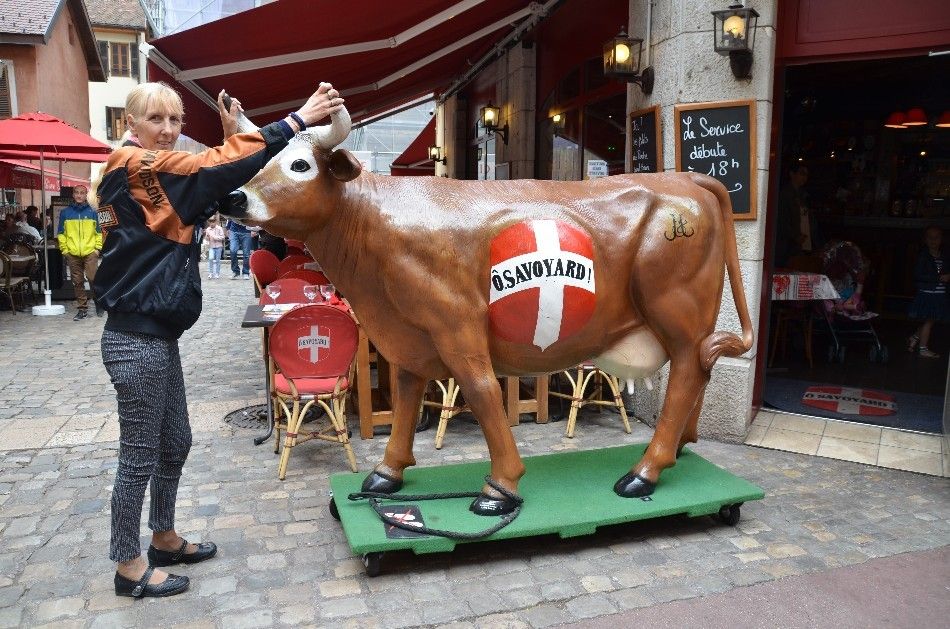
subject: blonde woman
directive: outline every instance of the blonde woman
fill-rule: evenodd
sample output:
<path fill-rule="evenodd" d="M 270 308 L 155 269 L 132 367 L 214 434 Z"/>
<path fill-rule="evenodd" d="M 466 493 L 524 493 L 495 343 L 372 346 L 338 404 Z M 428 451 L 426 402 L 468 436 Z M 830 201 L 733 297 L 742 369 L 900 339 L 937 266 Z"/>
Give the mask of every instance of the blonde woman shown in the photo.
<path fill-rule="evenodd" d="M 226 139 L 225 145 L 196 154 L 172 150 L 185 122 L 181 97 L 164 83 L 145 83 L 133 89 L 126 100 L 127 124 L 133 136 L 111 155 L 98 188 L 100 224 L 105 234 L 101 265 L 95 277 L 95 295 L 108 314 L 101 341 L 103 361 L 117 392 L 120 433 L 119 458 L 112 498 L 110 558 L 118 564 L 114 580 L 116 595 L 138 597 L 170 596 L 187 590 L 190 580 L 155 569 L 179 563 L 196 563 L 215 556 L 214 543 L 189 544 L 174 531 L 175 507 L 179 478 L 192 443 L 177 339 L 196 322 L 201 310 L 199 251 L 194 225 L 212 215 L 215 201 L 250 180 L 298 132 L 341 108 L 343 100 L 330 84 L 322 83 L 300 110 L 253 133 L 235 134 L 240 104 L 235 99 L 227 109 L 219 93 L 218 104 Z M 152 535 L 146 564 L 139 543 L 141 515 L 146 485 L 150 485 L 151 504 L 148 522 Z"/>

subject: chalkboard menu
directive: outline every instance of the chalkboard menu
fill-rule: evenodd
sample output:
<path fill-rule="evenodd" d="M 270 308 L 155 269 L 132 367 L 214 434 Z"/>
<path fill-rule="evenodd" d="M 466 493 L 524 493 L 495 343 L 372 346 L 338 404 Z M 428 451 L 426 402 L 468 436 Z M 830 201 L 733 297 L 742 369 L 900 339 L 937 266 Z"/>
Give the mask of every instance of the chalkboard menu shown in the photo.
<path fill-rule="evenodd" d="M 730 194 L 734 220 L 754 220 L 756 216 L 756 174 L 755 135 L 756 117 L 754 100 L 735 101 L 676 105 L 674 109 L 676 167 L 678 171 L 697 172 L 713 176 L 725 185 Z"/>
<path fill-rule="evenodd" d="M 659 172 L 662 168 L 662 139 L 660 128 L 659 105 L 646 109 L 635 111 L 630 114 L 631 130 L 631 158 L 629 173 L 646 173 Z"/>

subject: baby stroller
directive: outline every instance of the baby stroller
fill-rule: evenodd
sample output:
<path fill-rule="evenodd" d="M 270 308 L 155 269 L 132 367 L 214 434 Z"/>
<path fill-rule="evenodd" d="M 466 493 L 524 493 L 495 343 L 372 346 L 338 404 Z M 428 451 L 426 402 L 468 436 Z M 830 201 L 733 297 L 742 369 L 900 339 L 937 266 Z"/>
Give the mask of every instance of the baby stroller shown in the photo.
<path fill-rule="evenodd" d="M 848 241 L 840 241 L 829 245 L 822 254 L 823 273 L 827 276 L 841 298 L 832 300 L 824 300 L 820 307 L 823 317 L 827 323 L 831 341 L 827 350 L 828 362 L 844 363 L 847 350 L 843 342 L 847 338 L 867 339 L 871 343 L 867 354 L 870 362 L 886 363 L 889 358 L 888 348 L 881 343 L 872 323 L 879 314 L 868 311 L 862 295 L 868 268 L 868 262 L 857 245 Z"/>

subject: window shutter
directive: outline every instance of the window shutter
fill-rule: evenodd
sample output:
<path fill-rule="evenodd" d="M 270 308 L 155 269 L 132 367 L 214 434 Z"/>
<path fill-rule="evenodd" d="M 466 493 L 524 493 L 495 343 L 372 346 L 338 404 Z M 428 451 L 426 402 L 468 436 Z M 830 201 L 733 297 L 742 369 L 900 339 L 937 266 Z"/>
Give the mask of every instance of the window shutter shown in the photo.
<path fill-rule="evenodd" d="M 10 90 L 10 83 L 8 73 L 12 71 L 12 67 L 5 63 L 0 65 L 0 119 L 4 119 L 12 117 L 12 100 Z"/>
<path fill-rule="evenodd" d="M 138 81 L 139 79 L 139 57 L 138 46 L 135 44 L 130 44 L 130 54 L 131 76 Z"/>
<path fill-rule="evenodd" d="M 106 79 L 109 79 L 110 69 L 109 60 L 108 56 L 109 46 L 108 42 L 99 40 L 97 43 L 99 54 L 104 70 Z"/>
<path fill-rule="evenodd" d="M 115 140 L 113 129 L 114 128 L 113 121 L 113 115 L 111 107 L 106 107 L 105 109 L 107 140 Z"/>

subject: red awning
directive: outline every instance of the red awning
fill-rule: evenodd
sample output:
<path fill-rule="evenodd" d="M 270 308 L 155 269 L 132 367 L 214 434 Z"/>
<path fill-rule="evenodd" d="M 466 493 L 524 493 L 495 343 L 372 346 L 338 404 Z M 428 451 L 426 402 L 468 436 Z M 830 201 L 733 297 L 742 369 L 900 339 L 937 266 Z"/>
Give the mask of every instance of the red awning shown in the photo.
<path fill-rule="evenodd" d="M 556 0 L 549 0 L 542 5 L 528 0 L 462 0 L 451 4 L 441 0 L 415 0 L 394 6 L 390 0 L 363 0 L 345 3 L 328 0 L 280 0 L 215 22 L 155 40 L 149 56 L 149 79 L 178 83 L 185 102 L 189 135 L 211 146 L 220 142 L 221 132 L 217 110 L 208 106 L 222 88 L 241 101 L 249 117 L 261 126 L 300 106 L 322 80 L 331 82 L 345 98 L 354 123 L 428 94 L 443 91 L 524 20 L 537 20 Z"/>
<path fill-rule="evenodd" d="M 429 146 L 435 145 L 435 127 L 436 117 L 432 116 L 429 122 L 420 133 L 410 144 L 391 164 L 391 175 L 398 176 L 427 175 L 434 175 L 435 167 L 433 160 L 429 158 L 428 151 Z"/>
<path fill-rule="evenodd" d="M 14 159 L 0 159 L 0 188 L 40 189 L 40 171 L 39 167 L 28 162 Z M 43 180 L 46 191 L 58 193 L 60 189 L 60 180 L 58 172 L 44 169 Z M 62 186 L 84 185 L 89 187 L 89 180 L 64 174 L 62 178 Z"/>
<path fill-rule="evenodd" d="M 108 155 L 112 148 L 53 116 L 39 112 L 30 112 L 11 118 L 0 120 L 0 150 L 49 152 L 56 153 L 87 153 Z"/>

